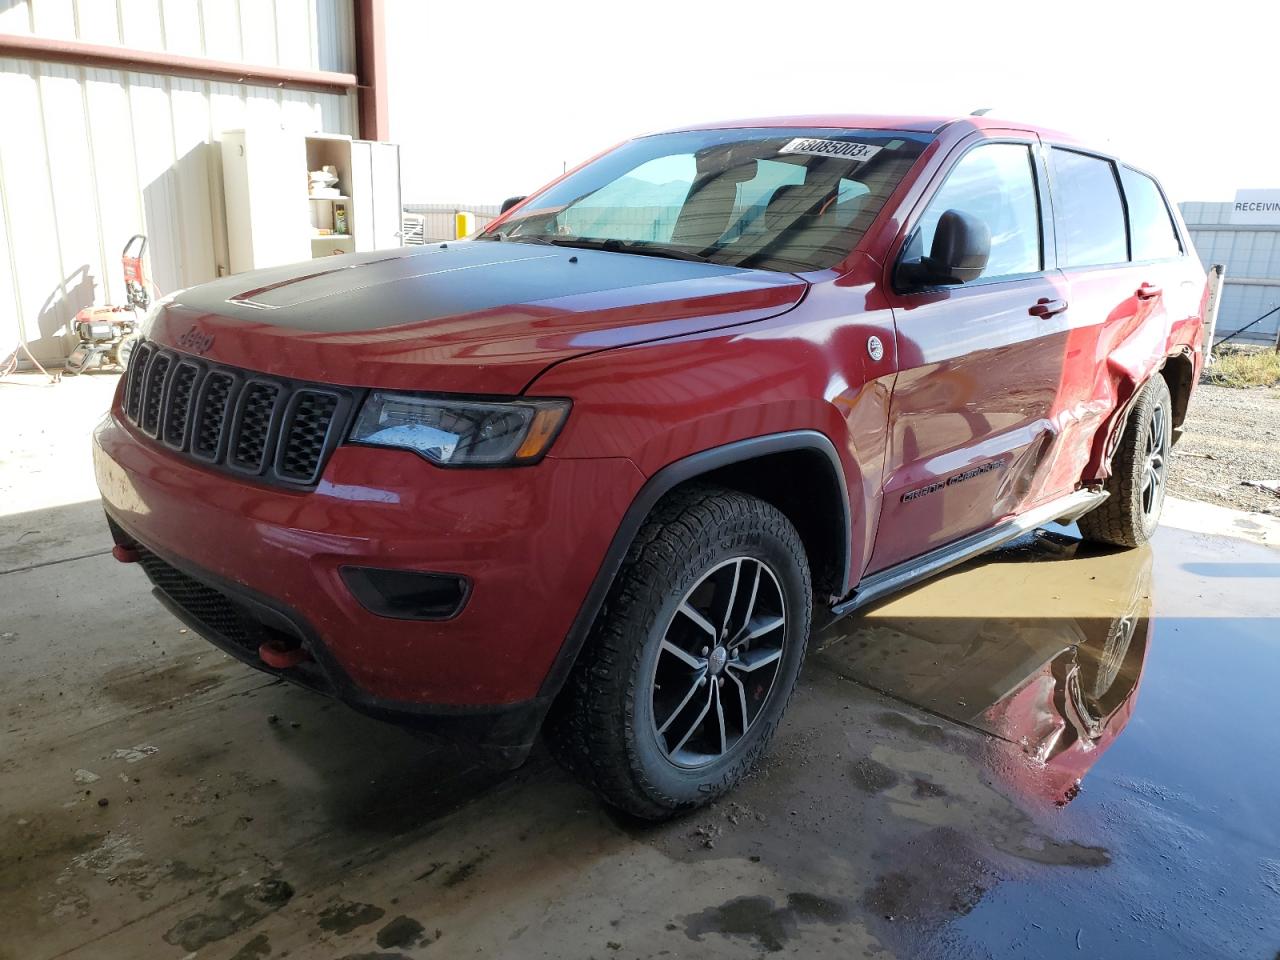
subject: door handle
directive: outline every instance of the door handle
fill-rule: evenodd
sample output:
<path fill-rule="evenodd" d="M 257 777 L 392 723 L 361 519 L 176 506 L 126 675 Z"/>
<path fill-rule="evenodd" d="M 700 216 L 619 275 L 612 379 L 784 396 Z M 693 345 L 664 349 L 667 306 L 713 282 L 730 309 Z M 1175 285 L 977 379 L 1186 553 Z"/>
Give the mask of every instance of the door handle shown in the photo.
<path fill-rule="evenodd" d="M 1144 283 L 1135 291 L 1136 297 L 1141 300 L 1147 300 L 1152 299 L 1160 295 L 1162 291 L 1161 286 Z"/>
<path fill-rule="evenodd" d="M 1033 316 L 1044 318 L 1063 312 L 1067 309 L 1068 305 L 1066 301 L 1058 299 L 1042 298 L 1029 308 L 1028 313 Z"/>

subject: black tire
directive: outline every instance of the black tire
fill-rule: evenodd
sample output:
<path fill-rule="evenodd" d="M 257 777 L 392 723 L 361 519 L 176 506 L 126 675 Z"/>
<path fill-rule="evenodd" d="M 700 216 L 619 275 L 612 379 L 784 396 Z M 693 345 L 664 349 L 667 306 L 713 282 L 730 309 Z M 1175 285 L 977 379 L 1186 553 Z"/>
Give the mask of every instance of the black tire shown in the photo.
<path fill-rule="evenodd" d="M 632 544 L 566 686 L 549 715 L 545 732 L 553 753 L 573 774 L 612 805 L 641 818 L 657 820 L 709 802 L 738 783 L 764 751 L 788 703 L 805 655 L 811 619 L 812 591 L 808 562 L 798 531 L 777 508 L 752 496 L 699 484 L 676 491 L 659 501 Z M 700 621 L 685 612 L 690 606 L 711 611 L 716 602 L 726 611 L 719 635 L 709 613 Z M 688 722 L 698 714 L 704 688 L 708 718 L 703 726 Z M 749 637 L 780 617 L 783 624 L 755 639 Z M 659 729 L 659 714 L 666 716 L 670 734 Z M 700 670 L 685 663 L 687 657 L 704 663 Z M 694 730 L 673 747 L 681 729 Z M 714 638 L 701 650 L 701 636 Z M 729 588 L 730 577 L 744 586 Z M 672 645 L 690 653 L 678 656 Z"/>
<path fill-rule="evenodd" d="M 1112 460 L 1112 472 L 1105 486 L 1110 496 L 1098 507 L 1079 519 L 1079 529 L 1087 540 L 1116 546 L 1135 547 L 1148 541 L 1157 527 L 1165 493 L 1172 438 L 1172 413 L 1170 393 L 1163 376 L 1157 373 L 1144 386 L 1128 417 L 1123 434 Z"/>

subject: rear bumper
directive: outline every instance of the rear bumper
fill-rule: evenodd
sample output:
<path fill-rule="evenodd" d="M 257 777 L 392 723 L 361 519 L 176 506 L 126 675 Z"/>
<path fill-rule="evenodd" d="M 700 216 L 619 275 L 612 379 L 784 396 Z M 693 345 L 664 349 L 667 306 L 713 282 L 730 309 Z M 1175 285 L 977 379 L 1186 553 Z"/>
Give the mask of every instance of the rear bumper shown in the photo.
<path fill-rule="evenodd" d="M 404 451 L 341 447 L 334 453 L 316 490 L 307 492 L 280 489 L 205 469 L 137 435 L 113 411 L 94 432 L 96 476 L 117 541 L 141 547 L 140 557 L 161 597 L 193 627 L 233 655 L 256 667 L 337 696 L 365 712 L 445 732 L 481 734 L 483 739 L 526 747 L 546 706 L 543 685 L 622 518 L 644 478 L 626 459 L 559 460 L 549 457 L 535 467 L 474 471 L 439 469 Z M 472 588 L 462 611 L 447 621 L 401 620 L 373 614 L 353 596 L 339 570 L 349 564 L 462 575 Z M 256 653 L 261 640 L 275 635 L 303 645 L 313 661 L 281 670 L 267 665 Z"/>

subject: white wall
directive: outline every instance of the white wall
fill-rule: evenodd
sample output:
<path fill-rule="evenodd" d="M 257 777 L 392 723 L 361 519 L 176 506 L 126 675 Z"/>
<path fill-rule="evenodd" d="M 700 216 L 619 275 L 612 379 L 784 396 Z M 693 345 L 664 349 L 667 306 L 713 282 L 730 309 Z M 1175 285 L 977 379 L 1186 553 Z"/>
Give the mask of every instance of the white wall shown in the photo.
<path fill-rule="evenodd" d="M 65 355 L 71 342 L 66 324 L 82 306 L 124 302 L 120 249 L 133 233 L 148 234 L 150 276 L 162 294 L 214 278 L 227 263 L 218 138 L 222 130 L 272 125 L 299 132 L 357 133 L 355 98 L 0 58 L 0 362 L 24 335 L 37 358 L 55 360 Z M 353 0 L 0 0 L 0 32 L 27 33 L 267 65 L 354 72 Z"/>

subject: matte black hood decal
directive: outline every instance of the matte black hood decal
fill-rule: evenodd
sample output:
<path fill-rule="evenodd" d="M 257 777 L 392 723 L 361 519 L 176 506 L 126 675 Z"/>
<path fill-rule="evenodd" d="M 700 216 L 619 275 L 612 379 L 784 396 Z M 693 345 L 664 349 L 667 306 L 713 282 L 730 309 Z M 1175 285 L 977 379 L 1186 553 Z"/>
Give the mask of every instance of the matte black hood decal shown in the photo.
<path fill-rule="evenodd" d="M 348 258 L 326 270 L 324 261 L 313 261 L 220 279 L 178 295 L 174 305 L 198 311 L 313 332 L 356 332 L 464 315 L 509 305 L 543 303 L 620 289 L 743 275 L 769 276 L 763 271 L 600 251 L 561 249 L 516 242 L 462 242 L 407 251 L 379 252 L 353 262 Z M 775 274 L 782 283 L 796 283 L 794 276 Z"/>

